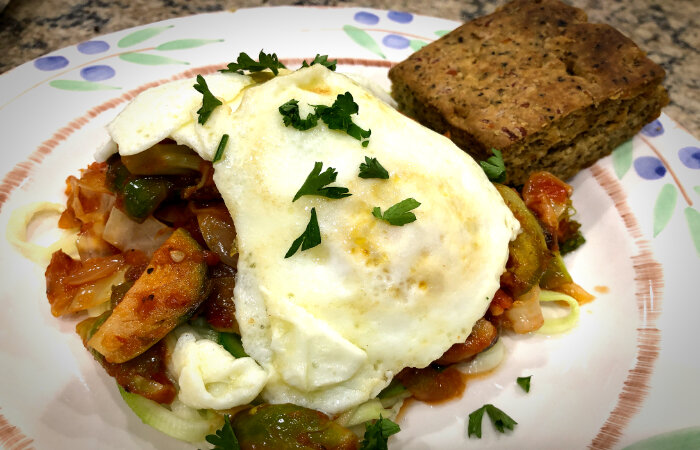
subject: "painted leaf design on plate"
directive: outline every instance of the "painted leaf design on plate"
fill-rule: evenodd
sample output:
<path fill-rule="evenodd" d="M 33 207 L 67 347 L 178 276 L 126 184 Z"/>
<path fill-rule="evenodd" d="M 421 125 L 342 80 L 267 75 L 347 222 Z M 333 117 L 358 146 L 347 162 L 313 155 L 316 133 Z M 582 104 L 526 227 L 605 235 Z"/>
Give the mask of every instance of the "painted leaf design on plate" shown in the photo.
<path fill-rule="evenodd" d="M 438 30 L 434 32 L 437 36 L 441 37 L 451 32 L 451 30 Z"/>
<path fill-rule="evenodd" d="M 700 186 L 694 186 L 693 188 L 698 195 L 700 195 Z"/>
<path fill-rule="evenodd" d="M 698 255 L 700 258 L 700 212 L 691 207 L 687 207 L 685 210 L 685 215 L 688 225 L 691 237 Z"/>
<path fill-rule="evenodd" d="M 677 191 L 674 185 L 668 183 L 663 186 L 658 196 L 654 206 L 653 215 L 653 236 L 656 237 L 665 228 L 672 216 L 676 205 L 677 195 Z"/>
<path fill-rule="evenodd" d="M 356 43 L 379 56 L 384 59 L 386 59 L 386 57 L 382 52 L 378 44 L 368 33 L 361 29 L 350 25 L 344 25 L 343 29 L 348 36 Z"/>
<path fill-rule="evenodd" d="M 426 42 L 419 40 L 415 40 L 415 39 L 410 41 L 410 46 L 412 50 L 416 51 L 427 45 L 427 42 Z"/>
<path fill-rule="evenodd" d="M 177 50 L 194 48 L 198 47 L 212 43 L 223 42 L 223 39 L 178 39 L 180 40 L 175 40 L 164 43 L 156 47 L 156 50 L 165 51 Z"/>
<path fill-rule="evenodd" d="M 154 27 L 139 30 L 128 35 L 118 41 L 117 46 L 120 48 L 126 48 L 135 45 L 151 38 L 159 34 L 168 29 L 173 28 L 173 25 L 166 26 Z"/>
<path fill-rule="evenodd" d="M 114 90 L 121 89 L 120 87 L 112 86 L 100 83 L 86 81 L 74 80 L 64 80 L 60 79 L 49 82 L 49 86 L 59 89 L 71 91 L 86 91 L 109 90 Z"/>
<path fill-rule="evenodd" d="M 613 151 L 612 156 L 613 167 L 618 179 L 622 179 L 632 165 L 633 159 L 633 141 L 630 139 L 619 146 Z"/>
<path fill-rule="evenodd" d="M 125 61 L 138 64 L 145 65 L 157 65 L 178 64 L 182 64 L 186 65 L 190 63 L 158 55 L 147 54 L 143 53 L 133 52 L 135 53 L 126 53 L 119 56 L 119 58 Z"/>

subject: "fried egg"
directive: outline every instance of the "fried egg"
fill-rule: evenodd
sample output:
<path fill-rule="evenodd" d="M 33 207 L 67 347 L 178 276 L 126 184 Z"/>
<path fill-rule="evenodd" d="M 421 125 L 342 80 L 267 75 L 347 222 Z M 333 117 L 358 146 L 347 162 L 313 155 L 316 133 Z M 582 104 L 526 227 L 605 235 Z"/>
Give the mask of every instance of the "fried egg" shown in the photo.
<path fill-rule="evenodd" d="M 477 319 L 483 316 L 498 286 L 508 255 L 508 243 L 518 233 L 519 225 L 479 166 L 450 141 L 402 115 L 350 79 L 316 64 L 247 89 L 233 115 L 229 143 L 223 160 L 215 165 L 214 179 L 236 225 L 239 258 L 234 300 L 245 351 L 265 369 L 269 377 L 261 396 L 270 403 L 289 402 L 335 414 L 375 397 L 403 367 L 425 367 L 455 343 L 465 341 Z M 329 129 L 321 120 L 317 126 L 304 132 L 284 125 L 278 107 L 292 99 L 298 100 L 302 117 L 313 111 L 312 105 L 331 105 L 339 94 L 350 92 L 360 109 L 353 122 L 372 133 L 367 147 L 342 131 Z M 335 186 L 347 187 L 352 195 L 341 200 L 308 195 L 292 201 L 317 161 L 338 171 Z M 414 211 L 417 221 L 396 227 L 372 215 L 373 208 L 384 210 L 407 198 L 414 198 L 422 204 Z M 321 237 L 320 245 L 284 258 L 292 243 L 305 231 L 312 208 L 316 210 Z M 366 156 L 377 159 L 389 172 L 389 180 L 358 178 L 359 166 Z"/>
<path fill-rule="evenodd" d="M 223 160 L 214 164 L 214 180 L 235 222 L 239 255 L 234 301 L 244 349 L 261 366 L 240 364 L 239 371 L 247 367 L 267 383 L 255 385 L 265 400 L 272 403 L 290 402 L 334 415 L 373 398 L 405 367 L 425 367 L 455 343 L 465 341 L 476 321 L 484 314 L 498 286 L 508 255 L 508 243 L 516 236 L 520 226 L 479 166 L 452 142 L 407 118 L 351 79 L 317 64 L 258 83 L 251 77 L 235 74 L 216 74 L 205 77 L 211 92 L 223 102 L 204 125 L 196 123 L 203 96 L 193 88 L 194 79 L 177 81 L 143 92 L 107 128 L 121 155 L 137 154 L 168 137 L 193 149 L 206 160 L 212 160 L 222 134 L 230 134 Z M 353 122 L 372 133 L 367 147 L 344 132 L 330 129 L 322 122 L 305 132 L 285 126 L 278 108 L 291 99 L 298 100 L 302 117 L 313 111 L 313 105 L 332 105 L 339 94 L 350 92 L 360 109 Z M 207 380 L 206 367 L 234 367 L 216 344 L 197 340 L 179 346 L 180 373 L 197 372 L 193 380 Z M 338 200 L 310 195 L 291 201 L 317 162 L 338 172 L 334 186 L 347 187 L 352 195 Z M 385 210 L 408 197 L 420 202 L 414 222 L 397 227 L 372 215 L 375 206 Z M 291 245 L 306 229 L 312 208 L 316 210 L 321 236 L 320 245 L 284 258 Z M 189 384 L 181 400 L 193 407 L 236 403 L 240 400 L 216 399 L 216 393 L 200 389 L 207 381 Z M 389 179 L 359 179 L 359 167 L 366 157 L 375 158 L 389 171 Z M 248 398 L 238 390 L 227 393 L 230 398 Z"/>

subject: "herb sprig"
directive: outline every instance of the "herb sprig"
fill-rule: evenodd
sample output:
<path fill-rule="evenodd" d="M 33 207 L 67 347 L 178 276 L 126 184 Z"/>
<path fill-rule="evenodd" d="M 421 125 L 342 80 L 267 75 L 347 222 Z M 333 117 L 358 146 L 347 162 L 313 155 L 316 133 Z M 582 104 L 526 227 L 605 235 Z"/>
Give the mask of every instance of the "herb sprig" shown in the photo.
<path fill-rule="evenodd" d="M 279 107 L 278 109 L 283 118 L 283 122 L 285 126 L 291 126 L 296 129 L 301 131 L 305 131 L 316 126 L 318 122 L 318 116 L 313 113 L 308 114 L 305 120 L 301 118 L 297 99 L 292 99 Z"/>
<path fill-rule="evenodd" d="M 318 245 L 321 243 L 321 236 L 315 208 L 312 208 L 309 222 L 304 232 L 296 239 L 295 239 L 287 253 L 285 255 L 285 259 L 290 257 L 295 254 L 300 247 L 302 252 Z"/>
<path fill-rule="evenodd" d="M 394 434 L 398 433 L 400 430 L 400 426 L 389 419 L 383 418 L 380 414 L 380 418 L 373 424 L 367 423 L 364 438 L 361 444 L 360 450 L 388 450 L 387 442 L 389 437 Z"/>
<path fill-rule="evenodd" d="M 367 146 L 369 142 L 369 138 L 371 134 L 371 130 L 365 130 L 361 128 L 352 121 L 351 115 L 359 113 L 359 106 L 354 101 L 352 94 L 348 91 L 343 94 L 339 94 L 334 102 L 332 106 L 318 105 L 314 106 L 316 112 L 327 125 L 331 129 L 344 131 L 349 135 L 360 141 L 363 147 Z"/>
<path fill-rule="evenodd" d="M 389 208 L 382 214 L 380 206 L 373 208 L 372 213 L 376 218 L 383 220 L 392 225 L 401 226 L 416 220 L 415 214 L 410 211 L 421 205 L 421 203 L 412 198 L 408 198 L 398 203 L 397 203 Z"/>
<path fill-rule="evenodd" d="M 322 162 L 315 162 L 314 167 L 307 177 L 305 181 L 294 197 L 293 202 L 305 195 L 312 195 L 321 196 L 333 199 L 338 199 L 350 196 L 349 189 L 344 187 L 327 187 L 325 186 L 336 181 L 337 176 L 337 172 L 334 168 L 329 167 L 323 172 L 321 172 L 323 164 Z"/>
<path fill-rule="evenodd" d="M 468 437 L 474 435 L 478 438 L 482 438 L 482 421 L 484 412 L 487 413 L 494 427 L 501 433 L 505 433 L 506 428 L 512 431 L 517 422 L 510 417 L 505 413 L 491 404 L 487 404 L 469 414 L 468 429 Z"/>
<path fill-rule="evenodd" d="M 280 62 L 276 54 L 274 53 L 266 54 L 261 50 L 259 54 L 258 61 L 256 61 L 244 52 L 241 52 L 238 57 L 236 62 L 232 62 L 227 65 L 227 69 L 223 69 L 218 72 L 225 73 L 233 73 L 244 74 L 244 71 L 253 72 L 259 72 L 269 68 L 275 76 L 278 75 L 280 68 L 287 68 L 284 64 Z"/>
<path fill-rule="evenodd" d="M 197 75 L 196 79 L 197 83 L 193 87 L 203 95 L 202 107 L 197 111 L 199 124 L 205 124 L 214 109 L 223 103 L 211 93 L 205 80 L 201 75 Z"/>
<path fill-rule="evenodd" d="M 530 389 L 530 385 L 532 376 L 528 376 L 526 377 L 518 377 L 516 381 L 519 386 L 527 393 L 529 393 Z"/>
<path fill-rule="evenodd" d="M 365 162 L 361 163 L 359 167 L 360 171 L 358 177 L 365 179 L 373 178 L 382 179 L 389 179 L 389 174 L 387 170 L 378 162 L 377 158 L 371 158 L 365 155 Z"/>
<path fill-rule="evenodd" d="M 228 414 L 225 417 L 225 423 L 223 427 L 215 432 L 217 433 L 205 436 L 206 441 L 215 446 L 210 450 L 240 450 L 240 446 L 234 432 Z"/>
<path fill-rule="evenodd" d="M 292 99 L 279 107 L 278 109 L 283 118 L 283 122 L 285 126 L 291 126 L 301 131 L 305 131 L 317 125 L 320 118 L 330 129 L 344 131 L 352 137 L 360 141 L 363 147 L 368 146 L 371 130 L 364 130 L 352 121 L 351 115 L 359 113 L 359 106 L 355 103 L 350 91 L 343 94 L 339 94 L 334 102 L 331 106 L 323 105 L 312 105 L 314 109 L 314 113 L 309 113 L 305 119 L 301 118 L 297 99 Z"/>
<path fill-rule="evenodd" d="M 309 65 L 305 59 L 302 63 L 302 68 L 308 67 L 312 66 L 316 64 L 320 64 L 328 68 L 329 70 L 334 71 L 336 70 L 337 60 L 328 61 L 328 55 L 323 55 L 317 54 L 313 60 Z"/>
<path fill-rule="evenodd" d="M 493 156 L 489 157 L 486 161 L 480 161 L 479 163 L 485 173 L 490 181 L 498 183 L 503 183 L 506 179 L 506 171 L 504 162 L 500 151 L 496 149 L 492 149 Z"/>
<path fill-rule="evenodd" d="M 224 152 L 229 139 L 229 135 L 227 134 L 223 134 L 218 145 L 215 155 L 211 163 L 215 163 L 222 159 L 223 155 Z"/>

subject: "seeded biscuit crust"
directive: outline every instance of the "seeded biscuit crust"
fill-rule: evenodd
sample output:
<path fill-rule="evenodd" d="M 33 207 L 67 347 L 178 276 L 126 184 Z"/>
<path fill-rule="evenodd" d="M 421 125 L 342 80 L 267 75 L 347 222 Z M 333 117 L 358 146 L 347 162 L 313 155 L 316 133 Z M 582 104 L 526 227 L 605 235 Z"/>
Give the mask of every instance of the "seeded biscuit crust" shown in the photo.
<path fill-rule="evenodd" d="M 469 22 L 415 53 L 389 71 L 393 94 L 402 110 L 436 131 L 449 134 L 454 141 L 478 160 L 486 159 L 494 148 L 502 150 L 508 170 L 508 184 L 522 184 L 532 170 L 546 169 L 565 179 L 609 153 L 660 114 L 660 109 L 668 103 L 667 93 L 660 84 L 666 73 L 629 39 L 608 25 L 588 23 L 585 12 L 556 0 L 516 0 L 503 6 L 492 14 Z"/>

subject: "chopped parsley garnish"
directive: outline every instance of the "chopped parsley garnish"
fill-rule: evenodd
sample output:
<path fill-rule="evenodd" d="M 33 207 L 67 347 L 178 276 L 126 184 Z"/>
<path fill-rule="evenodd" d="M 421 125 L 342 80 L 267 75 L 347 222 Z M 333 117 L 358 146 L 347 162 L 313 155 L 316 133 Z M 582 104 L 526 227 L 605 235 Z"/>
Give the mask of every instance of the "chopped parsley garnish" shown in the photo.
<path fill-rule="evenodd" d="M 193 87 L 203 95 L 202 107 L 197 111 L 199 124 L 205 124 L 214 109 L 223 103 L 213 95 L 209 89 L 204 78 L 198 74 L 196 78 L 197 82 Z"/>
<path fill-rule="evenodd" d="M 314 167 L 299 190 L 293 198 L 293 202 L 305 195 L 312 195 L 321 196 L 333 199 L 338 199 L 347 197 L 351 195 L 346 187 L 325 187 L 336 180 L 337 174 L 336 170 L 330 166 L 322 173 L 321 171 L 323 164 L 322 162 L 315 162 Z"/>
<path fill-rule="evenodd" d="M 286 127 L 292 125 L 296 130 L 305 131 L 316 126 L 318 122 L 318 116 L 313 113 L 307 115 L 306 119 L 301 119 L 299 110 L 298 101 L 294 99 L 292 99 L 279 107 L 278 109 L 283 118 L 283 122 Z"/>
<path fill-rule="evenodd" d="M 358 177 L 365 179 L 373 178 L 384 179 L 388 179 L 389 175 L 388 171 L 380 164 L 376 158 L 370 158 L 365 155 L 365 162 L 361 163 L 359 167 L 360 171 Z"/>
<path fill-rule="evenodd" d="M 327 125 L 331 129 L 344 131 L 349 135 L 360 141 L 363 147 L 367 146 L 369 142 L 368 140 L 371 134 L 371 130 L 364 130 L 355 124 L 350 116 L 359 112 L 359 106 L 355 103 L 351 93 L 347 92 L 344 94 L 339 94 L 331 107 L 320 105 L 315 105 L 316 112 Z"/>
<path fill-rule="evenodd" d="M 243 52 L 240 53 L 235 63 L 233 62 L 228 64 L 226 69 L 219 70 L 223 73 L 229 73 L 233 72 L 241 74 L 245 71 L 252 72 L 259 72 L 269 68 L 275 76 L 278 75 L 280 68 L 287 68 L 278 59 L 277 55 L 275 53 L 267 54 L 260 50 L 258 61 L 253 60 L 250 56 Z"/>
<path fill-rule="evenodd" d="M 516 381 L 519 386 L 526 392 L 529 393 L 530 389 L 531 376 L 526 376 L 528 377 L 518 377 Z"/>
<path fill-rule="evenodd" d="M 321 236 L 315 208 L 312 208 L 309 222 L 305 230 L 292 244 L 284 258 L 288 258 L 295 254 L 300 247 L 302 252 L 318 245 L 321 243 Z"/>
<path fill-rule="evenodd" d="M 230 422 L 229 416 L 225 415 L 225 423 L 223 427 L 215 432 L 217 433 L 205 436 L 206 441 L 215 446 L 210 450 L 240 450 L 240 446 Z"/>
<path fill-rule="evenodd" d="M 300 131 L 304 131 L 314 127 L 320 118 L 327 125 L 329 129 L 345 131 L 350 136 L 360 141 L 363 147 L 368 146 L 371 130 L 365 130 L 361 128 L 352 121 L 351 115 L 358 113 L 359 107 L 354 101 L 350 91 L 343 94 L 339 94 L 334 102 L 332 106 L 322 105 L 313 105 L 314 113 L 309 113 L 305 119 L 301 119 L 297 99 L 292 99 L 279 107 L 279 111 L 283 118 L 283 123 L 287 126 L 292 126 Z"/>
<path fill-rule="evenodd" d="M 229 138 L 229 134 L 224 134 L 221 138 L 219 143 L 214 157 L 212 162 L 215 163 L 219 161 L 223 156 L 223 154 Z"/>
<path fill-rule="evenodd" d="M 495 428 L 501 433 L 505 433 L 505 429 L 512 430 L 517 423 L 505 413 L 491 404 L 487 404 L 476 410 L 469 415 L 468 428 L 468 437 L 474 435 L 478 438 L 482 438 L 482 429 L 481 429 L 483 414 L 486 412 Z"/>
<path fill-rule="evenodd" d="M 380 418 L 373 424 L 367 423 L 363 441 L 361 443 L 360 450 L 388 450 L 387 440 L 390 436 L 399 432 L 401 427 L 389 419 L 385 419 L 380 414 Z"/>
<path fill-rule="evenodd" d="M 302 67 L 308 67 L 316 64 L 320 64 L 328 68 L 329 70 L 334 71 L 336 70 L 337 60 L 328 61 L 328 55 L 323 55 L 317 54 L 314 59 L 309 65 L 305 59 L 302 63 Z"/>
<path fill-rule="evenodd" d="M 496 149 L 492 149 L 493 155 L 485 161 L 480 161 L 480 165 L 490 181 L 498 183 L 503 183 L 506 178 L 506 171 L 504 162 L 500 151 Z"/>
<path fill-rule="evenodd" d="M 401 226 L 416 220 L 416 216 L 410 211 L 418 207 L 421 203 L 412 198 L 408 198 L 390 207 L 382 214 L 380 207 L 376 207 L 372 210 L 372 214 L 379 219 L 384 220 L 392 225 Z"/>

